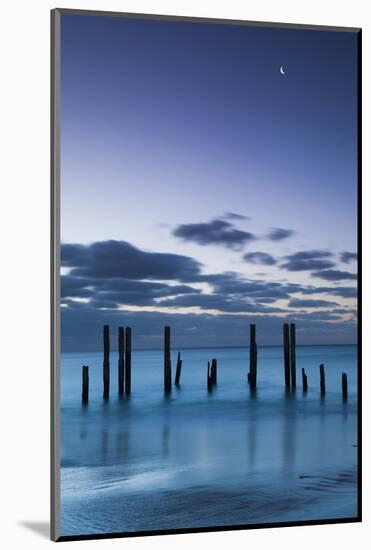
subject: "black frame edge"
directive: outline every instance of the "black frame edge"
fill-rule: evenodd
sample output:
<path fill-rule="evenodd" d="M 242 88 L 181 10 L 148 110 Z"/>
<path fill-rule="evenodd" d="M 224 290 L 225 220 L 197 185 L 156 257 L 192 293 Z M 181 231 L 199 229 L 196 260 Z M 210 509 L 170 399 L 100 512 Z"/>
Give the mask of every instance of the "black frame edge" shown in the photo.
<path fill-rule="evenodd" d="M 334 32 L 359 32 L 361 29 L 357 27 L 348 27 L 306 24 L 278 22 L 259 21 L 213 18 L 190 16 L 177 16 L 169 14 L 158 14 L 130 12 L 121 12 L 100 10 L 96 10 L 65 8 L 54 8 L 60 15 L 74 15 L 97 16 L 140 19 L 161 20 L 184 22 L 223 24 L 246 26 L 278 28 L 287 28 L 303 30 L 314 30 Z"/>
<path fill-rule="evenodd" d="M 51 449 L 50 458 L 50 538 L 54 541 L 59 540 L 60 533 L 60 437 L 59 422 L 60 418 L 59 381 L 59 354 L 60 350 L 59 325 L 59 289 L 60 285 L 59 276 L 59 224 L 60 220 L 59 213 L 59 179 L 60 157 L 59 153 L 60 145 L 59 140 L 60 118 L 59 108 L 60 76 L 60 15 L 59 10 L 51 10 L 50 15 L 51 19 L 50 46 L 51 55 L 50 78 L 50 261 L 51 265 L 50 292 L 50 391 L 51 401 L 50 442 Z"/>
<path fill-rule="evenodd" d="M 281 528 L 305 526 L 332 525 L 339 525 L 353 523 L 361 523 L 360 517 L 348 518 L 317 520 L 306 520 L 295 522 L 267 523 L 243 525 L 229 525 L 217 527 L 194 528 L 148 531 L 129 532 L 119 533 L 118 532 L 83 535 L 76 535 L 60 536 L 57 542 L 63 542 L 85 540 L 96 540 L 118 538 L 127 538 L 153 536 L 174 535 L 191 534 L 217 532 L 246 531 L 258 529 Z"/>
<path fill-rule="evenodd" d="M 358 451 L 357 455 L 358 463 L 357 492 L 358 490 L 358 512 L 359 520 L 362 521 L 362 422 L 362 316 L 363 312 L 362 307 L 362 28 L 357 31 L 357 250 L 358 254 L 357 263 L 357 356 L 357 367 L 358 383 L 357 387 L 358 393 L 357 421 L 358 435 Z"/>

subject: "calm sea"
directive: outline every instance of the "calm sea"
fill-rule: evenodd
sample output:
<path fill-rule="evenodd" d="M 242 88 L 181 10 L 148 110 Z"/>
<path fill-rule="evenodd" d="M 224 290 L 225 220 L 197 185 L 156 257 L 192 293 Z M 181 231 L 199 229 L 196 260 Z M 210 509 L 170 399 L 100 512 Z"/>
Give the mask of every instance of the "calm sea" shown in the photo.
<path fill-rule="evenodd" d="M 163 395 L 163 351 L 132 351 L 132 395 L 119 401 L 117 394 L 117 353 L 111 353 L 111 397 L 108 403 L 102 400 L 102 353 L 71 353 L 62 355 L 61 380 L 61 534 L 69 535 L 175 529 L 351 517 L 357 514 L 356 466 L 357 462 L 357 348 L 353 346 L 303 346 L 297 348 L 297 369 L 298 387 L 294 394 L 287 394 L 284 387 L 283 352 L 281 347 L 258 347 L 258 387 L 255 394 L 251 394 L 247 384 L 248 350 L 243 348 L 199 349 L 180 349 L 183 362 L 180 388 L 174 388 L 168 398 Z M 88 365 L 90 370 L 90 398 L 88 407 L 81 407 L 81 365 Z M 212 393 L 207 393 L 207 363 L 213 356 L 218 359 L 218 385 Z M 325 363 L 327 394 L 322 400 L 319 389 L 319 363 Z M 341 375 L 343 371 L 348 373 L 349 397 L 345 404 L 341 399 Z M 301 389 L 301 367 L 307 371 L 309 390 L 304 396 Z M 172 352 L 173 377 L 178 349 Z"/>

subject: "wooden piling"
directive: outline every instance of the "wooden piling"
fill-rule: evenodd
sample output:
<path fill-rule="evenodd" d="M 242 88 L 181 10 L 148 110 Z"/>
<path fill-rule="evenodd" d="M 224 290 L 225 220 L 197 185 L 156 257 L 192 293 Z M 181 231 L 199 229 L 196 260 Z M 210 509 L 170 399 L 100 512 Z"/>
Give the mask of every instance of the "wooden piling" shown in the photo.
<path fill-rule="evenodd" d="M 125 393 L 127 396 L 131 394 L 131 353 L 132 345 L 131 338 L 132 334 L 131 327 L 126 327 L 125 330 Z"/>
<path fill-rule="evenodd" d="M 290 323 L 290 359 L 291 381 L 291 385 L 294 390 L 296 387 L 296 328 L 294 323 Z"/>
<path fill-rule="evenodd" d="M 217 383 L 217 361 L 214 357 L 211 362 L 211 366 L 210 371 L 211 382 L 212 386 L 216 385 Z"/>
<path fill-rule="evenodd" d="M 303 391 L 305 394 L 308 390 L 308 385 L 307 376 L 303 367 L 302 369 L 302 381 Z"/>
<path fill-rule="evenodd" d="M 250 384 L 251 388 L 255 389 L 257 382 L 257 356 L 256 333 L 256 324 L 250 324 L 250 376 L 248 376 L 248 380 Z"/>
<path fill-rule="evenodd" d="M 110 346 L 109 325 L 104 325 L 103 330 L 103 356 L 104 354 L 103 361 L 103 393 L 104 399 L 108 399 L 110 390 L 110 361 L 109 363 Z"/>
<path fill-rule="evenodd" d="M 210 369 L 210 363 L 208 360 L 207 371 L 207 388 L 208 392 L 211 392 L 213 387 L 211 374 Z"/>
<path fill-rule="evenodd" d="M 118 333 L 118 393 L 121 397 L 124 393 L 124 359 L 125 347 L 124 328 L 119 326 Z"/>
<path fill-rule="evenodd" d="M 348 396 L 348 386 L 347 375 L 346 373 L 342 373 L 342 394 L 343 400 L 347 400 Z"/>
<path fill-rule="evenodd" d="M 170 338 L 170 327 L 165 325 L 164 332 L 164 390 L 166 394 L 171 391 L 172 384 L 171 377 L 171 361 Z"/>
<path fill-rule="evenodd" d="M 325 396 L 326 391 L 325 380 L 325 369 L 323 364 L 321 364 L 320 367 L 320 389 L 322 397 L 324 394 Z"/>
<path fill-rule="evenodd" d="M 249 370 L 247 376 L 248 382 L 251 386 L 252 378 L 252 366 L 253 362 L 252 345 L 252 329 L 253 325 L 251 323 L 250 325 L 250 340 L 249 359 Z"/>
<path fill-rule="evenodd" d="M 180 354 L 180 352 L 178 352 L 177 361 L 176 372 L 175 381 L 175 385 L 178 386 L 179 386 L 180 382 L 181 370 L 182 366 L 182 362 Z"/>
<path fill-rule="evenodd" d="M 284 350 L 284 365 L 285 381 L 285 385 L 287 389 L 290 388 L 290 356 L 289 333 L 289 326 L 286 322 L 283 326 L 283 330 Z"/>
<path fill-rule="evenodd" d="M 88 403 L 89 397 L 89 367 L 87 366 L 83 366 L 82 369 L 82 403 L 84 404 Z"/>

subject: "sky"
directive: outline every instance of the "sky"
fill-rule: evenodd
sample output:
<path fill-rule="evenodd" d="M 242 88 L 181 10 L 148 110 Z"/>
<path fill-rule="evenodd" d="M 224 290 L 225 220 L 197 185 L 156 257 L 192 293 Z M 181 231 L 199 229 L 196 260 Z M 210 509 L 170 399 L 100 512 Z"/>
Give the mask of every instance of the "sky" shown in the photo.
<path fill-rule="evenodd" d="M 62 351 L 79 351 L 101 349 L 101 324 L 133 326 L 134 348 L 161 348 L 164 324 L 171 324 L 175 341 L 181 347 L 246 345 L 249 322 L 256 322 L 259 341 L 267 346 L 282 343 L 282 322 L 297 322 L 298 344 L 356 343 L 357 109 L 357 39 L 355 33 L 271 28 L 218 24 L 131 19 L 63 14 L 61 24 L 61 191 Z"/>

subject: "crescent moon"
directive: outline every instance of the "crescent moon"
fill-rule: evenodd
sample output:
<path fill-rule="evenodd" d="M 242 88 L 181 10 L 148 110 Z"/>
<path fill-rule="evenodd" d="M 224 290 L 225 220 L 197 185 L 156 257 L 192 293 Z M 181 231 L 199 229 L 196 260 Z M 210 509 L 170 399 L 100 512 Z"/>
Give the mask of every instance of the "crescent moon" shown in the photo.
<path fill-rule="evenodd" d="M 282 65 L 280 68 L 280 73 L 283 75 L 285 75 L 285 73 Z"/>

